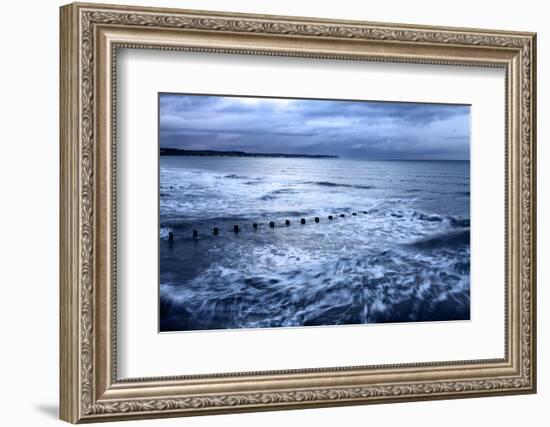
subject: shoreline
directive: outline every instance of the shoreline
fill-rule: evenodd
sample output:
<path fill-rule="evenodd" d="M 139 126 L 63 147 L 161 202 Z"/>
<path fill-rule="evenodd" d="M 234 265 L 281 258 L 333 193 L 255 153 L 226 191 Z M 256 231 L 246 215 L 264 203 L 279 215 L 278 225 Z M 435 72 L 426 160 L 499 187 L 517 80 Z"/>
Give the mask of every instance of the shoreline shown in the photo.
<path fill-rule="evenodd" d="M 251 153 L 240 151 L 228 151 L 206 150 L 185 150 L 173 148 L 160 148 L 159 153 L 160 156 L 174 156 L 197 157 L 256 157 L 279 158 L 331 158 L 336 159 L 339 157 L 334 155 L 314 154 L 301 154 L 279 153 Z"/>

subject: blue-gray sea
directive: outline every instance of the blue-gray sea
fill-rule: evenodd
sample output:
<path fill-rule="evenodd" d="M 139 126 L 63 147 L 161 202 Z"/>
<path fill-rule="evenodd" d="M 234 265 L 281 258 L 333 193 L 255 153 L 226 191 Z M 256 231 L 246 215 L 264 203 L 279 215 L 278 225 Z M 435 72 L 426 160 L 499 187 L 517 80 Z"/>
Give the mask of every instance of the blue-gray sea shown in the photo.
<path fill-rule="evenodd" d="M 466 161 L 374 161 L 341 159 L 160 156 L 160 331 L 172 331 L 405 322 L 463 320 L 470 318 L 470 163 Z"/>

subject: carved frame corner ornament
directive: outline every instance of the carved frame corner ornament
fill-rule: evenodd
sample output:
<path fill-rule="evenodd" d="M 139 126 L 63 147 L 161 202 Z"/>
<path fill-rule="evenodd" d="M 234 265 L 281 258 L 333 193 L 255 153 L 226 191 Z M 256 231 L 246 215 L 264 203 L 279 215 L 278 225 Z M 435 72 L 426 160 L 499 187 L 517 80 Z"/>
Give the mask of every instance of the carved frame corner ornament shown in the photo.
<path fill-rule="evenodd" d="M 250 411 L 528 393 L 536 392 L 536 236 L 535 105 L 536 35 L 531 33 L 299 18 L 75 3 L 61 7 L 60 53 L 61 216 L 60 221 L 60 348 L 61 418 L 72 423 Z M 501 359 L 259 372 L 186 377 L 119 380 L 116 374 L 116 153 L 114 149 L 116 132 L 116 54 L 119 47 L 304 57 L 347 60 L 500 67 L 506 71 L 505 170 L 506 203 L 505 214 L 505 357 Z"/>

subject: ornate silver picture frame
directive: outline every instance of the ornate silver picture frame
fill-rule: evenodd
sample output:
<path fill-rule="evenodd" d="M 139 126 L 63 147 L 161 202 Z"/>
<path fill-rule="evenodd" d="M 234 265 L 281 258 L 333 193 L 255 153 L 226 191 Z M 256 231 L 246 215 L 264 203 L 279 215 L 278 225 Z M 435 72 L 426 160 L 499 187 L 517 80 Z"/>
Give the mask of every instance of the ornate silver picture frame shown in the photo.
<path fill-rule="evenodd" d="M 536 36 L 532 33 L 361 22 L 76 3 L 61 7 L 60 120 L 61 153 L 60 256 L 60 418 L 72 423 L 361 404 L 529 393 L 536 392 L 536 128 L 535 124 Z M 117 133 L 117 54 L 122 49 L 141 49 L 304 58 L 323 60 L 361 61 L 501 68 L 506 73 L 502 96 L 505 100 L 504 181 L 505 194 L 504 233 L 505 251 L 489 255 L 504 258 L 504 346 L 503 358 L 394 364 L 324 367 L 163 377 L 119 378 L 117 366 L 117 257 Z"/>

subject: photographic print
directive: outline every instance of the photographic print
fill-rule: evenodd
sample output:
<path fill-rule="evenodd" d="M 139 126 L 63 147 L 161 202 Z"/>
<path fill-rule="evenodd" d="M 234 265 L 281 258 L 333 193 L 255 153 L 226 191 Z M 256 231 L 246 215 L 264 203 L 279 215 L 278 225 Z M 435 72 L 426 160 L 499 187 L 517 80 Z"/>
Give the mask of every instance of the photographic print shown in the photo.
<path fill-rule="evenodd" d="M 344 100 L 278 98 L 200 94 L 159 93 L 159 258 L 160 262 L 159 321 L 160 332 L 249 328 L 299 327 L 404 322 L 470 320 L 470 105 Z"/>

